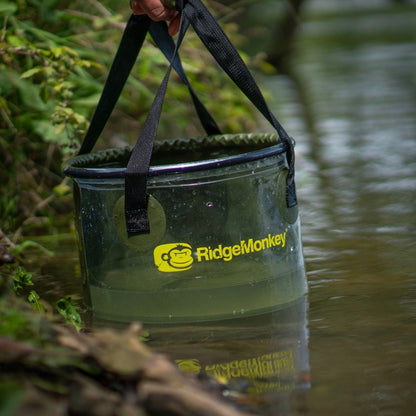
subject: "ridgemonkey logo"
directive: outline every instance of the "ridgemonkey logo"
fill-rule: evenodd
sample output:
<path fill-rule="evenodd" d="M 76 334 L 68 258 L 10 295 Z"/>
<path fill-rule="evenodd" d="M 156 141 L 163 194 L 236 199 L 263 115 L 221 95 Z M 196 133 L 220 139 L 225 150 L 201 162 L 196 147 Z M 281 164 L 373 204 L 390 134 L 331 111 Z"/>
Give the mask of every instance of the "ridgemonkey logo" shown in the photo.
<path fill-rule="evenodd" d="M 154 260 L 155 264 L 160 272 L 179 272 L 183 271 L 188 270 L 192 267 L 194 260 L 192 256 L 192 248 L 189 244 L 183 243 L 174 243 L 172 244 L 167 244 L 161 245 L 156 247 L 154 251 Z"/>
<path fill-rule="evenodd" d="M 154 249 L 154 263 L 160 272 L 179 272 L 191 269 L 194 263 L 223 261 L 224 262 L 230 262 L 239 257 L 254 254 L 263 251 L 273 249 L 284 249 L 287 245 L 289 228 L 286 228 L 283 232 L 277 233 L 269 233 L 262 238 L 255 239 L 253 238 L 244 239 L 235 244 L 231 245 L 220 244 L 216 246 L 206 246 L 196 247 L 193 252 L 192 246 L 186 243 L 171 243 L 158 246 Z"/>

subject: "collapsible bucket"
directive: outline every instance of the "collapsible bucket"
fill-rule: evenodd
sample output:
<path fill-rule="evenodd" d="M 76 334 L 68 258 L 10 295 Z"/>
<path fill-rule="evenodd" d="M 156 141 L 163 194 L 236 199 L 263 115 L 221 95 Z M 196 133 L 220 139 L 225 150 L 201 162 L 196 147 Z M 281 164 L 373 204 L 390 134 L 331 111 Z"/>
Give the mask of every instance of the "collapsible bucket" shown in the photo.
<path fill-rule="evenodd" d="M 131 16 L 101 98 L 79 155 L 69 161 L 63 172 L 74 180 L 75 215 L 79 241 L 81 265 L 87 296 L 96 317 L 119 321 L 166 322 L 205 321 L 260 314 L 280 308 L 300 298 L 307 291 L 294 180 L 294 158 L 292 141 L 268 109 L 258 88 L 244 64 L 215 21 L 199 0 L 189 0 L 182 8 L 181 28 L 176 46 L 168 35 L 165 23 L 153 23 L 145 16 Z M 223 135 L 205 108 L 197 98 L 183 72 L 177 52 L 189 22 L 224 69 L 276 129 L 277 134 L 245 134 Z M 89 153 L 103 129 L 139 51 L 147 30 L 170 60 L 171 64 L 135 146 Z M 200 138 L 154 141 L 167 81 L 172 67 L 178 72 L 189 89 L 197 111 L 207 135 Z M 220 47 L 222 59 L 204 31 L 212 32 L 220 33 L 216 42 Z M 237 63 L 238 75 L 228 64 L 231 58 Z"/>

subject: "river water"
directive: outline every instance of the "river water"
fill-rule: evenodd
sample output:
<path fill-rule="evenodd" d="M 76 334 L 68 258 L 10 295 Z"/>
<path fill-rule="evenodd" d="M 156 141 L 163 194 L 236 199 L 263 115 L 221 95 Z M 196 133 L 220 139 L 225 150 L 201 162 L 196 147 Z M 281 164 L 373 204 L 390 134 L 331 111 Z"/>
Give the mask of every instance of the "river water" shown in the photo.
<path fill-rule="evenodd" d="M 255 407 L 264 415 L 411 416 L 416 408 L 416 48 L 416 6 L 377 1 L 366 2 L 366 6 L 354 1 L 310 1 L 305 9 L 301 29 L 297 36 L 292 76 L 269 76 L 262 85 L 273 96 L 272 105 L 279 119 L 297 142 L 297 181 L 309 291 L 308 296 L 288 309 L 274 314 L 216 326 L 179 327 L 175 329 L 151 328 L 151 346 L 172 356 L 181 367 L 192 372 L 211 375 L 227 385 L 224 394 L 237 396 L 240 402 Z M 43 273 L 62 277 L 62 281 L 45 283 L 45 294 L 59 286 L 63 293 L 78 292 L 73 278 L 77 263 L 76 252 L 61 245 L 56 251 L 56 261 L 43 266 Z M 244 392 L 249 395 L 239 397 L 237 392 Z"/>
<path fill-rule="evenodd" d="M 416 407 L 416 82 L 416 30 L 412 22 L 416 17 L 416 9 L 411 7 L 404 9 L 371 1 L 363 10 L 357 2 L 337 2 L 338 8 L 326 8 L 327 2 L 311 2 L 306 12 L 304 24 L 297 40 L 295 63 L 296 80 L 283 79 L 269 80 L 267 84 L 279 99 L 283 121 L 297 141 L 298 190 L 303 224 L 303 240 L 309 280 L 309 357 L 311 369 L 311 385 L 302 403 L 294 402 L 289 414 L 332 415 L 413 415 Z"/>

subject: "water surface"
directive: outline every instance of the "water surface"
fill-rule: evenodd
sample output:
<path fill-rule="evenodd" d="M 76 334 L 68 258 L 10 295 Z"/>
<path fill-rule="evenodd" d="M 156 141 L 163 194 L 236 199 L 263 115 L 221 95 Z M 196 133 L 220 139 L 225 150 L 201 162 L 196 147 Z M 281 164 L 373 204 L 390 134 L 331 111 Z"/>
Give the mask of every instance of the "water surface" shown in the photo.
<path fill-rule="evenodd" d="M 414 9 L 405 10 L 389 7 L 360 11 L 355 8 L 340 12 L 310 9 L 311 13 L 298 38 L 295 69 L 297 81 L 281 79 L 276 82 L 276 95 L 280 86 L 291 105 L 282 108 L 287 123 L 298 144 L 298 186 L 303 222 L 303 237 L 310 289 L 309 298 L 309 346 L 312 384 L 301 406 L 308 415 L 412 415 L 416 404 L 416 96 L 416 33 L 411 23 L 416 16 Z M 289 414 L 298 414 L 296 400 Z M 299 125 L 299 118 L 304 119 L 304 126 Z"/>

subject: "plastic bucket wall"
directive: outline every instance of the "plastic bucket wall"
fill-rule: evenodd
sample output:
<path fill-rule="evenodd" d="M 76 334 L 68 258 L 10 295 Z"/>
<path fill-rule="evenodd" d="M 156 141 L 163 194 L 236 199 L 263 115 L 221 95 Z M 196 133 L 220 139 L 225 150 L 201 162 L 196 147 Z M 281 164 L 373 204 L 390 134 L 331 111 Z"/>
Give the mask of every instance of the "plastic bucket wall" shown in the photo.
<path fill-rule="evenodd" d="M 125 321 L 137 319 L 143 322 L 173 322 L 215 320 L 254 315 L 278 309 L 301 297 L 307 290 L 297 207 L 288 209 L 285 202 L 287 168 L 283 144 L 277 144 L 274 135 L 240 135 L 156 143 L 152 166 L 148 179 L 150 234 L 127 238 L 124 222 L 124 171 L 130 153 L 130 149 L 118 149 L 75 157 L 63 171 L 74 179 L 75 213 L 84 283 L 90 303 L 96 316 L 105 319 Z"/>

